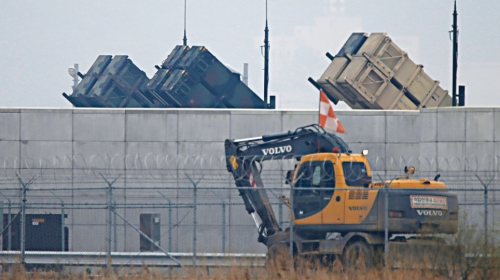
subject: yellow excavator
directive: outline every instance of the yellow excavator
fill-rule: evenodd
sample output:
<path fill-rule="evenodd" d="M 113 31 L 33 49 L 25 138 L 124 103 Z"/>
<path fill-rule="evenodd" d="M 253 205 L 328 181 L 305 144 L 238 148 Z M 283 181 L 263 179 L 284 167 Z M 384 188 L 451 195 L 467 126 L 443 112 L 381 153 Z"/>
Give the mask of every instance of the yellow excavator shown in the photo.
<path fill-rule="evenodd" d="M 338 257 L 346 263 L 363 253 L 368 266 L 378 261 L 376 252 L 383 251 L 386 232 L 393 248 L 401 247 L 401 252 L 412 246 L 431 248 L 436 244 L 432 242 L 413 242 L 414 236 L 428 233 L 453 234 L 457 232 L 458 222 L 458 201 L 456 195 L 447 191 L 447 185 L 438 181 L 439 174 L 432 180 L 426 178 L 414 179 L 409 176 L 416 170 L 412 167 L 405 167 L 405 175 L 397 177 L 390 181 L 372 182 L 372 174 L 367 157 L 368 151 L 364 150 L 359 154 L 354 154 L 340 137 L 326 131 L 317 125 L 310 125 L 284 133 L 237 140 L 226 139 L 225 146 L 227 170 L 233 174 L 234 179 L 247 211 L 254 219 L 258 228 L 258 241 L 268 246 L 269 253 L 279 248 L 291 248 L 290 252 L 296 256 L 329 256 Z M 290 208 L 292 230 L 280 228 L 265 189 L 261 176 L 263 161 L 293 159 L 297 161 L 294 170 L 287 171 L 285 183 L 291 186 L 290 197 L 282 197 L 282 201 Z"/>

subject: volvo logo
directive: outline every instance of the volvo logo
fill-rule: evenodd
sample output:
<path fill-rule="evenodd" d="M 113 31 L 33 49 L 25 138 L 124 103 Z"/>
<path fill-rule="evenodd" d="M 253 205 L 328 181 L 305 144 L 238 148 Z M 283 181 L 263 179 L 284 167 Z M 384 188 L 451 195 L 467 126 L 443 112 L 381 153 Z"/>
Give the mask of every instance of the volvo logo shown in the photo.
<path fill-rule="evenodd" d="M 418 215 L 423 216 L 442 216 L 443 214 L 444 213 L 440 210 L 417 210 Z"/>
<path fill-rule="evenodd" d="M 367 209 L 367 207 L 365 206 L 349 206 L 349 210 L 356 211 L 366 211 Z"/>
<path fill-rule="evenodd" d="M 290 145 L 286 145 L 288 146 L 284 146 L 276 147 L 272 148 L 262 149 L 263 154 L 266 155 L 272 155 L 281 154 L 286 152 L 289 153 L 292 151 L 292 146 Z"/>

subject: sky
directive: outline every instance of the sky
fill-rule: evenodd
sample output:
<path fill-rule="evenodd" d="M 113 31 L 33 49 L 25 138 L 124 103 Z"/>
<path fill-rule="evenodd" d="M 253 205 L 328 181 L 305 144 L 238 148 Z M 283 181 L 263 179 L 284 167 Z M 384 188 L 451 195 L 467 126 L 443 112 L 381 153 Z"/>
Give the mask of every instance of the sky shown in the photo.
<path fill-rule="evenodd" d="M 86 73 L 99 54 L 126 55 L 151 78 L 157 70 L 153 67 L 162 62 L 176 45 L 182 44 L 184 17 L 184 0 L 147 1 L 121 0 L 98 1 L 54 0 L 48 1 L 0 0 L 0 107 L 72 107 L 62 95 L 63 91 L 71 95 L 72 78 L 68 74 L 68 68 L 77 62 L 81 73 Z M 384 32 L 418 64 L 424 65 L 424 71 L 451 93 L 452 44 L 449 35 L 452 23 L 453 0 L 268 0 L 268 21 L 270 32 L 270 74 L 269 93 L 277 97 L 277 109 L 314 109 L 318 107 L 319 93 L 307 80 L 308 76 L 317 80 L 329 65 L 325 52 L 336 54 L 352 32 Z M 265 16 L 265 0 L 187 0 L 187 37 L 189 46 L 204 46 L 222 62 L 242 72 L 244 63 L 249 63 L 249 86 L 263 98 L 263 70 L 264 59 L 261 52 L 264 38 Z M 500 74 L 500 16 L 500 0 L 458 0 L 459 50 L 458 84 L 466 86 L 466 106 L 500 106 L 500 98 L 496 97 L 496 82 Z M 336 109 L 349 109 L 347 105 L 340 102 Z"/>

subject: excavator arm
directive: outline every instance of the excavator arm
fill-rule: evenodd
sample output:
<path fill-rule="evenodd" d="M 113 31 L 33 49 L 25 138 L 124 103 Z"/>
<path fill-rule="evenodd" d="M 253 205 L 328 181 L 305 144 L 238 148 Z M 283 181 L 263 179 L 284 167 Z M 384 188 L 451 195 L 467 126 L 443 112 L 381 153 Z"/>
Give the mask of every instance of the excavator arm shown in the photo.
<path fill-rule="evenodd" d="M 336 148 L 340 152 L 348 152 L 348 146 L 342 139 L 335 135 L 326 131 L 316 124 L 297 128 L 295 131 L 289 131 L 285 133 L 266 135 L 259 137 L 235 140 L 227 139 L 225 142 L 226 164 L 228 172 L 232 173 L 240 195 L 244 202 L 247 212 L 253 216 L 256 222 L 255 214 L 257 214 L 262 222 L 259 226 L 259 242 L 267 244 L 267 237 L 281 231 L 267 194 L 260 174 L 262 162 L 268 160 L 295 159 L 299 160 L 302 155 L 325 152 L 331 152 Z"/>

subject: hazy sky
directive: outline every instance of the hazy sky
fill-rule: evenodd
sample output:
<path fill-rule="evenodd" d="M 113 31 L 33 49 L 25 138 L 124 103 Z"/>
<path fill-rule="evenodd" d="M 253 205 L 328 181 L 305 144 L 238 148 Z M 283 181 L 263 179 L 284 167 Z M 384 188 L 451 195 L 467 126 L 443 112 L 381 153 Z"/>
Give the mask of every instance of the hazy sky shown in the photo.
<path fill-rule="evenodd" d="M 161 64 L 176 44 L 182 44 L 184 0 L 142 1 L 131 0 L 85 1 L 57 0 L 44 1 L 0 0 L 0 107 L 72 107 L 62 96 L 62 92 L 71 93 L 72 79 L 66 71 L 75 63 L 80 63 L 80 72 L 85 73 L 99 54 L 125 54 L 151 78 L 155 72 L 154 65 Z M 451 91 L 451 43 L 448 32 L 451 28 L 453 0 L 268 0 L 268 11 L 271 48 L 270 57 L 270 94 L 277 95 L 278 108 L 293 109 L 302 108 L 317 109 L 318 93 L 307 81 L 307 77 L 319 78 L 330 62 L 324 55 L 327 51 L 335 55 L 352 32 L 386 32 L 416 63 L 425 65 L 424 70 L 434 79 L 440 81 L 443 88 Z M 263 44 L 265 12 L 265 0 L 187 0 L 188 45 L 204 45 L 224 63 L 242 72 L 244 62 L 249 62 L 249 86 L 262 97 L 263 89 L 263 59 L 260 48 Z M 459 26 L 459 84 L 466 85 L 466 106 L 499 106 L 497 83 L 500 76 L 500 0 L 458 0 Z M 348 108 L 345 104 L 339 104 L 338 109 Z"/>

